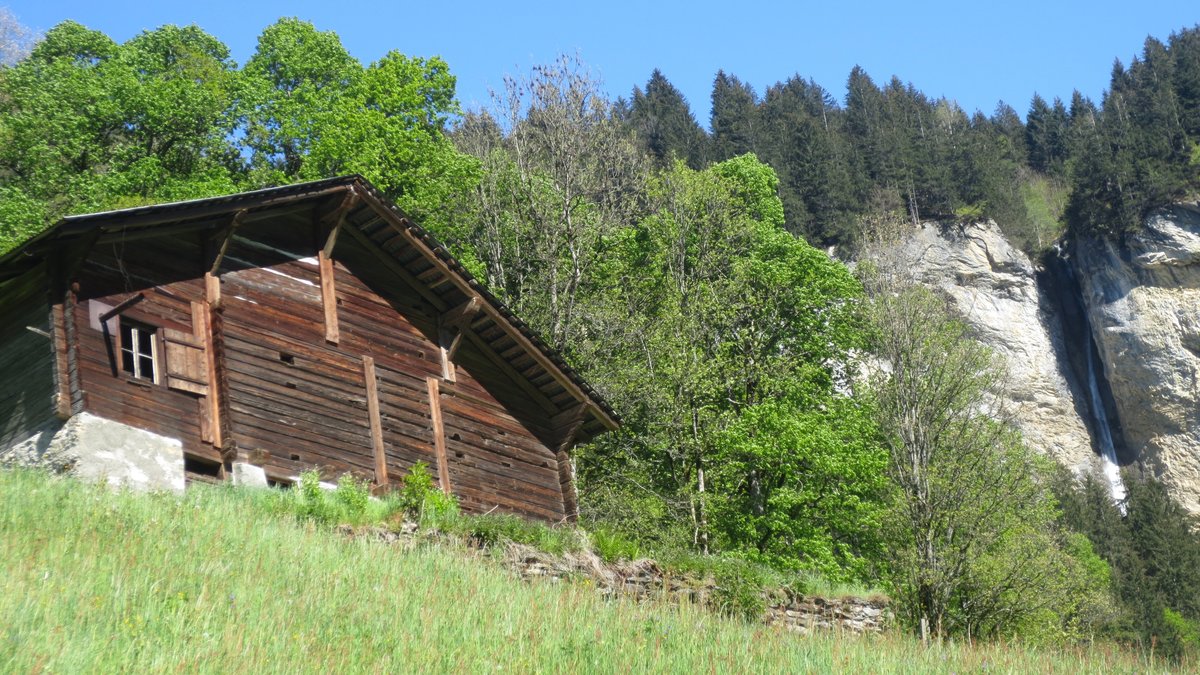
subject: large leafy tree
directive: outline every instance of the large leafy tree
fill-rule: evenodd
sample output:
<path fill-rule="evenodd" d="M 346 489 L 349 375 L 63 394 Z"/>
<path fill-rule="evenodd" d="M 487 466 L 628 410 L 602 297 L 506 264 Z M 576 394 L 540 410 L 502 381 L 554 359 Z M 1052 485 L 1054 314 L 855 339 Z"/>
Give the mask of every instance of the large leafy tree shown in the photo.
<path fill-rule="evenodd" d="M 28 237 L 62 214 L 231 193 L 243 189 L 356 172 L 367 177 L 432 227 L 447 221 L 453 195 L 467 190 L 479 175 L 476 161 L 455 151 L 443 132 L 449 117 L 457 112 L 453 77 L 442 60 L 411 58 L 394 51 L 366 69 L 346 52 L 337 37 L 296 19 L 284 19 L 265 30 L 249 63 L 239 71 L 221 42 L 196 27 L 167 26 L 143 33 L 121 45 L 72 21 L 52 29 L 25 60 L 0 71 L 0 226 L 6 247 Z"/>
<path fill-rule="evenodd" d="M 51 30 L 28 58 L 2 73 L 0 105 L 0 166 L 6 203 L 0 214 L 9 244 L 35 232 L 62 213 L 208 195 L 235 189 L 230 166 L 237 160 L 228 136 L 231 128 L 228 112 L 234 98 L 234 68 L 225 46 L 196 27 L 166 27 L 140 34 L 122 46 L 76 23 L 66 22 Z"/>
<path fill-rule="evenodd" d="M 967 325 L 952 315 L 945 300 L 926 288 L 908 283 L 907 271 L 883 263 L 866 274 L 872 297 L 869 307 L 873 330 L 873 351 L 881 361 L 870 380 L 889 458 L 889 473 L 899 494 L 887 523 L 893 592 L 903 621 L 926 638 L 937 635 L 1058 637 L 1071 628 L 1082 608 L 1107 592 L 1104 570 L 1094 570 L 1092 549 L 1070 539 L 1056 527 L 1056 503 L 1047 482 L 1048 463 L 1024 446 L 1018 433 L 1003 419 L 1004 409 L 995 395 L 1005 376 L 991 352 L 970 337 Z"/>
<path fill-rule="evenodd" d="M 836 395 L 832 365 L 843 361 L 861 337 L 852 306 L 860 288 L 844 267 L 786 232 L 774 172 L 749 154 L 696 173 L 681 164 L 651 182 L 652 211 L 636 225 L 620 233 L 608 267 L 603 309 L 623 326 L 586 345 L 593 378 L 627 409 L 626 432 L 596 445 L 584 477 L 586 495 L 618 494 L 657 503 L 658 526 L 687 524 L 677 538 L 705 551 L 736 551 L 789 569 L 819 569 L 832 576 L 862 576 L 873 548 L 884 489 L 881 452 L 874 442 L 870 417 L 858 402 Z"/>
<path fill-rule="evenodd" d="M 635 217 L 644 188 L 645 163 L 633 140 L 613 115 L 612 105 L 600 92 L 599 84 L 579 60 L 563 57 L 554 63 L 536 68 L 529 76 L 509 78 L 503 91 L 497 94 L 490 111 L 467 114 L 453 136 L 459 147 L 483 162 L 484 177 L 468 195 L 454 224 L 445 233 L 464 257 L 475 260 L 490 286 L 560 349 L 576 343 L 589 320 L 583 298 L 589 293 L 595 269 L 604 262 L 612 235 Z"/>
<path fill-rule="evenodd" d="M 244 68 L 243 96 L 240 105 L 241 128 L 250 152 L 251 181 L 257 184 L 271 184 L 359 172 L 395 199 L 405 209 L 434 227 L 445 221 L 451 196 L 469 188 L 478 173 L 476 163 L 458 153 L 443 132 L 450 116 L 460 111 L 454 95 L 455 79 L 441 58 L 410 58 L 394 50 L 366 68 L 347 53 L 335 33 L 317 31 L 311 24 L 295 19 L 283 19 L 263 31 L 256 51 Z"/>

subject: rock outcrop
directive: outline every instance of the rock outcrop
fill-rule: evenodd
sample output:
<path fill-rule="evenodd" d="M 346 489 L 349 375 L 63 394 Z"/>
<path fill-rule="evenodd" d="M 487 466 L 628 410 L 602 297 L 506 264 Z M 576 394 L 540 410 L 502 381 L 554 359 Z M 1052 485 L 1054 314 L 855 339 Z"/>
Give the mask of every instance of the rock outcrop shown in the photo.
<path fill-rule="evenodd" d="M 1200 205 L 1178 205 L 1151 215 L 1141 233 L 1127 237 L 1124 243 L 1085 238 L 1076 243 L 1073 260 L 1094 337 L 1114 399 L 1126 447 L 1142 470 L 1163 481 L 1176 499 L 1191 513 L 1200 513 Z"/>
<path fill-rule="evenodd" d="M 1092 445 L 1088 424 L 1086 403 L 1064 356 L 1067 350 L 1056 303 L 1049 300 L 1040 286 L 1033 265 L 1027 256 L 1008 242 L 994 222 L 966 225 L 925 223 L 885 250 L 883 264 L 908 272 L 912 280 L 947 293 L 979 339 L 1000 354 L 1008 364 L 1009 380 L 1004 387 L 1008 407 L 1028 443 L 1078 473 L 1101 470 L 1100 461 Z"/>

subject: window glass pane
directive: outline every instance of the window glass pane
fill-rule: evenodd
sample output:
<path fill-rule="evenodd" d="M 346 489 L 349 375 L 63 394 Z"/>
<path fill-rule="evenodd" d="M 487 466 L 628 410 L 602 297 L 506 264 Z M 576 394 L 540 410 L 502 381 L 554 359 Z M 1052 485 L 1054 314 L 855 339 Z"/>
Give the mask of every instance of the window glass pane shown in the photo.
<path fill-rule="evenodd" d="M 153 335 L 151 332 L 141 329 L 137 329 L 138 341 L 137 350 L 140 355 L 147 356 L 152 355 Z"/>
<path fill-rule="evenodd" d="M 122 368 L 125 372 L 134 373 L 134 356 L 131 350 L 121 349 L 122 357 Z"/>
<path fill-rule="evenodd" d="M 133 328 L 122 321 L 120 329 L 121 333 L 120 339 L 122 348 L 127 349 L 133 349 Z"/>
<path fill-rule="evenodd" d="M 139 358 L 140 366 L 138 376 L 148 379 L 153 379 L 154 371 L 153 359 L 148 356 L 142 356 Z"/>

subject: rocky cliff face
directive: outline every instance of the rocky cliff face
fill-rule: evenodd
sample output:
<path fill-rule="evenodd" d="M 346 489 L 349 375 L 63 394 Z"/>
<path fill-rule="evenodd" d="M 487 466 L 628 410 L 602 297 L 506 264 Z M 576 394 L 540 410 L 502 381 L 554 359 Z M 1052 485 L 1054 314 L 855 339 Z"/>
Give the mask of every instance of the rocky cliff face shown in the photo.
<path fill-rule="evenodd" d="M 1010 378 L 1005 388 L 1012 412 L 1028 443 L 1079 473 L 1087 471 L 1101 472 L 1101 461 L 1093 447 L 1089 431 L 1087 400 L 1071 371 L 1058 303 L 1040 287 L 1034 266 L 1026 255 L 1008 243 L 994 222 L 962 226 L 926 223 L 889 248 L 887 264 L 908 270 L 914 280 L 947 293 L 976 332 L 978 338 L 998 352 L 1007 362 Z"/>
<path fill-rule="evenodd" d="M 1143 231 L 1122 244 L 1089 239 L 1077 241 L 1071 260 L 1080 283 L 1082 298 L 1111 390 L 1130 461 L 1134 461 L 1144 471 L 1162 480 L 1177 500 L 1192 513 L 1200 513 L 1200 205 L 1179 205 L 1150 216 Z"/>

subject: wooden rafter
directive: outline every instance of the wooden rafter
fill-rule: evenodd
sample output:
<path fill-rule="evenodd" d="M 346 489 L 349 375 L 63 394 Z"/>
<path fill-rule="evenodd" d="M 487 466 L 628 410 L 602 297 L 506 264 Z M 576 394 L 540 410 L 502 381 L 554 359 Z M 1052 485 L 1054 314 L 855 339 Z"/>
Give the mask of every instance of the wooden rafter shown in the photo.
<path fill-rule="evenodd" d="M 234 235 L 241 224 L 246 212 L 244 209 L 236 212 L 232 217 L 229 222 L 221 231 L 219 237 L 221 243 L 217 249 L 208 270 L 209 274 L 216 275 L 219 271 L 224 257 L 229 247 Z"/>
<path fill-rule="evenodd" d="M 446 310 L 446 303 L 417 279 L 395 259 L 379 248 L 377 244 L 366 235 L 351 225 L 346 225 L 342 229 L 357 241 L 381 263 L 388 270 L 399 277 L 439 312 Z"/>
<path fill-rule="evenodd" d="M 559 413 L 559 408 L 544 393 L 516 371 L 508 361 L 502 358 L 474 331 L 466 331 L 465 336 L 509 378 L 525 391 L 530 397 L 535 402 L 546 412 L 552 414 Z"/>
<path fill-rule="evenodd" d="M 388 224 L 420 252 L 426 260 L 468 297 L 478 294 L 465 277 L 453 270 L 432 247 L 414 232 L 412 223 L 384 204 L 377 201 L 372 194 L 367 196 L 377 211 L 385 215 Z M 579 402 L 591 401 L 592 397 L 575 382 L 540 348 L 491 303 L 483 303 L 483 311 L 508 333 L 513 340 L 523 345 L 532 358 L 540 365 L 565 389 Z M 597 407 L 598 418 L 608 429 L 617 429 L 618 422 L 602 408 Z"/>

